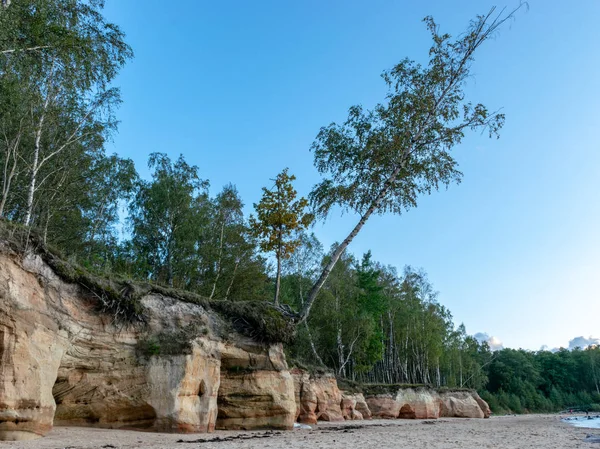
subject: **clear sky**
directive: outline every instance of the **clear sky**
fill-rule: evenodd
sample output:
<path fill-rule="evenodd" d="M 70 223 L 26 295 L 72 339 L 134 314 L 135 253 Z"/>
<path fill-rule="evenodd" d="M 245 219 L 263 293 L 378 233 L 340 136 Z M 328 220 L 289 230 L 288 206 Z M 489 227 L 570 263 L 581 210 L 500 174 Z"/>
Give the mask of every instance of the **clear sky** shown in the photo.
<path fill-rule="evenodd" d="M 349 248 L 357 256 L 371 248 L 376 260 L 402 268 L 406 264 L 424 268 L 457 323 L 464 322 L 469 333 L 484 332 L 501 340 L 505 346 L 531 348 L 567 346 L 573 337 L 600 337 L 600 113 L 600 1 L 529 0 L 529 6 L 479 50 L 468 97 L 493 109 L 502 107 L 508 118 L 500 140 L 490 140 L 477 134 L 466 139 L 455 152 L 465 176 L 462 184 L 420 199 L 419 206 L 401 216 L 374 217 Z M 119 112 L 120 129 L 109 149 L 133 160 L 144 177 L 149 152 L 166 152 L 174 158 L 181 153 L 210 181 L 213 194 L 229 181 L 237 185 L 250 213 L 264 186 L 285 166 L 298 177 L 296 187 L 305 196 L 318 179 L 309 148 L 320 127 L 345 118 L 348 107 L 356 103 L 369 107 L 383 100 L 386 87 L 378 75 L 405 57 L 425 62 L 431 41 L 420 19 L 431 14 L 449 34 L 459 34 L 476 14 L 487 12 L 492 5 L 515 7 L 518 1 L 459 0 L 401 1 L 386 0 L 212 1 L 106 0 L 106 16 L 123 28 L 136 56 L 118 78 L 124 102 Z M 336 213 L 314 230 L 326 247 L 344 238 L 358 218 Z"/>

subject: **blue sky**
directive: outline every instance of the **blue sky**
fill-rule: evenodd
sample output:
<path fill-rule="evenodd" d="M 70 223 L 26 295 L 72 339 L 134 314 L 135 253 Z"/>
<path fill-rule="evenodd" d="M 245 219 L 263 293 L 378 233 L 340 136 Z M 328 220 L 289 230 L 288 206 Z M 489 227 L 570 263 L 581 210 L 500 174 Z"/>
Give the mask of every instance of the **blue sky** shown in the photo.
<path fill-rule="evenodd" d="M 402 268 L 406 264 L 425 268 L 440 294 L 440 301 L 451 310 L 457 323 L 464 322 L 469 333 L 484 332 L 500 339 L 505 346 L 528 348 L 567 346 L 574 337 L 600 337 L 600 155 L 598 102 L 600 98 L 600 1 L 590 1 L 533 0 L 478 53 L 468 93 L 470 100 L 486 104 L 491 109 L 502 107 L 508 119 L 499 141 L 471 135 L 454 151 L 465 177 L 462 184 L 421 199 L 418 207 L 401 216 L 374 217 L 349 248 L 357 255 L 371 249 L 376 260 Z M 118 78 L 124 102 L 118 114 L 122 124 L 109 149 L 134 160 L 140 172 L 147 177 L 147 154 L 158 151 L 177 157 L 181 152 L 210 181 L 213 194 L 229 181 L 237 185 L 250 213 L 264 186 L 285 166 L 298 177 L 296 187 L 305 196 L 318 179 L 309 148 L 320 127 L 345 118 L 348 107 L 357 103 L 369 108 L 383 100 L 386 87 L 378 75 L 405 57 L 425 62 L 431 41 L 420 19 L 429 14 L 449 33 L 458 35 L 475 15 L 486 12 L 496 3 L 483 0 L 409 2 L 391 0 L 221 1 L 181 0 L 173 4 L 157 0 L 106 0 L 106 16 L 123 28 L 136 56 Z M 335 213 L 314 230 L 326 247 L 344 238 L 358 218 Z M 517 1 L 495 5 L 514 7 Z"/>

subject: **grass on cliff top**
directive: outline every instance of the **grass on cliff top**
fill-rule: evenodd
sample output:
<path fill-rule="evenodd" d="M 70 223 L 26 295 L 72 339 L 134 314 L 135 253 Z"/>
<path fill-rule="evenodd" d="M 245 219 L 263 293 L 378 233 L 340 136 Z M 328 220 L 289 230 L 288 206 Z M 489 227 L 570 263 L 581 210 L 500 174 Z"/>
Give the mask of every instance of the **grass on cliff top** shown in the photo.
<path fill-rule="evenodd" d="M 0 245 L 5 251 L 9 249 L 22 255 L 29 251 L 39 255 L 46 264 L 65 282 L 79 285 L 82 291 L 95 301 L 98 312 L 111 315 L 116 322 L 142 325 L 146 323 L 146 315 L 141 300 L 145 295 L 154 294 L 171 297 L 184 302 L 196 304 L 219 315 L 227 322 L 231 323 L 235 330 L 259 342 L 268 343 L 291 343 L 295 335 L 295 327 L 293 321 L 280 309 L 267 302 L 255 301 L 239 301 L 211 300 L 193 292 L 175 289 L 145 282 L 138 282 L 116 276 L 111 277 L 94 274 L 74 263 L 66 261 L 59 250 L 44 244 L 38 233 L 31 229 L 0 219 Z"/>
<path fill-rule="evenodd" d="M 418 388 L 432 388 L 423 384 L 379 384 L 361 383 L 343 379 L 338 379 L 338 385 L 341 390 L 348 391 L 354 393 L 363 393 L 365 396 L 390 394 L 395 395 L 399 389 Z"/>
<path fill-rule="evenodd" d="M 286 359 L 289 366 L 291 370 L 298 369 L 306 372 L 313 376 L 318 375 L 330 375 L 334 376 L 335 372 L 331 368 L 307 362 L 304 360 L 299 358 L 295 358 L 286 351 Z"/>
<path fill-rule="evenodd" d="M 456 388 L 440 387 L 438 388 L 431 385 L 423 384 L 380 384 L 360 383 L 345 379 L 338 379 L 338 385 L 341 390 L 351 393 L 362 393 L 366 396 L 385 395 L 395 395 L 400 389 L 416 389 L 421 388 L 433 390 L 440 392 L 470 392 L 475 390 L 464 388 Z"/>

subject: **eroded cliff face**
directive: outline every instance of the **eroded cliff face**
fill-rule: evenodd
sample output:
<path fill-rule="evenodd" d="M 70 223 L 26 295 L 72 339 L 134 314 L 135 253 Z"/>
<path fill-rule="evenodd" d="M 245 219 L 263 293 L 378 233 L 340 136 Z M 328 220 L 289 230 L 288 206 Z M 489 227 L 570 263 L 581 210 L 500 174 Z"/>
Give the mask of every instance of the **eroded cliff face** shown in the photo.
<path fill-rule="evenodd" d="M 45 435 L 56 425 L 143 429 L 167 432 L 210 432 L 216 429 L 291 429 L 295 421 L 311 424 L 318 422 L 386 418 L 428 419 L 442 417 L 489 417 L 489 407 L 476 393 L 463 391 L 438 392 L 427 388 L 389 388 L 384 392 L 342 392 L 332 374 L 311 374 L 299 369 L 289 370 L 281 344 L 257 343 L 252 330 L 237 332 L 229 321 L 206 306 L 155 292 L 139 295 L 137 306 L 144 311 L 145 323 L 124 324 L 118 309 L 114 314 L 98 311 L 98 291 L 67 282 L 36 254 L 19 254 L 0 244 L 0 440 L 28 440 Z M 282 334 L 270 328 L 276 338 Z M 264 320 L 268 325 L 273 317 Z"/>
<path fill-rule="evenodd" d="M 0 440 L 25 440 L 45 435 L 54 424 L 90 426 L 109 428 L 137 428 L 161 431 L 204 432 L 220 428 L 291 428 L 295 419 L 294 385 L 281 346 L 277 344 L 260 344 L 227 328 L 228 324 L 215 314 L 198 305 L 155 294 L 144 295 L 140 300 L 148 321 L 144 326 L 124 325 L 108 314 L 98 313 L 94 297 L 77 286 L 66 283 L 36 255 L 21 256 L 4 250 L 0 254 Z"/>
<path fill-rule="evenodd" d="M 295 394 L 297 409 L 297 418 L 298 422 L 306 424 L 316 424 L 318 420 L 325 421 L 344 421 L 341 408 L 342 399 L 342 395 L 337 385 L 336 377 L 331 374 L 326 374 L 314 375 L 302 370 L 294 369 L 292 373 L 294 381 Z"/>
<path fill-rule="evenodd" d="M 261 428 L 278 429 L 289 429 L 293 427 L 296 415 L 296 407 L 293 378 L 287 369 L 284 353 L 280 345 L 268 347 L 268 351 L 259 354 L 248 352 L 248 348 L 230 346 L 226 350 L 221 352 L 221 383 L 218 393 L 218 415 L 216 425 L 218 429 L 226 429 L 245 430 Z"/>
<path fill-rule="evenodd" d="M 319 421 L 361 420 L 374 418 L 381 419 L 434 419 L 446 417 L 488 418 L 490 414 L 489 406 L 476 392 L 464 390 L 446 390 L 438 391 L 430 387 L 376 386 L 363 385 L 365 392 L 344 392 L 339 389 L 335 377 L 331 374 L 311 374 L 299 369 L 292 369 L 295 390 L 298 423 L 315 424 Z"/>
<path fill-rule="evenodd" d="M 426 387 L 416 387 L 414 388 L 399 388 L 395 391 L 367 395 L 366 402 L 372 413 L 373 418 L 392 419 L 436 419 L 442 417 L 477 418 L 488 418 L 491 414 L 488 404 L 480 398 L 476 392 L 463 390 L 443 390 L 439 392 L 434 389 Z"/>

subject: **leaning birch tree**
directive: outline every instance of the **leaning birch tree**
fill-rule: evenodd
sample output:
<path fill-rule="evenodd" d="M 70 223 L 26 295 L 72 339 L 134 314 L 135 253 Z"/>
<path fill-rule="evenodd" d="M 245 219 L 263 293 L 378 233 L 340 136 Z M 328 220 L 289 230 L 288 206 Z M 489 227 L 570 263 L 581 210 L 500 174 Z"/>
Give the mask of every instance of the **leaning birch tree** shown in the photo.
<path fill-rule="evenodd" d="M 345 250 L 373 214 L 399 213 L 417 205 L 418 196 L 461 180 L 461 174 L 451 152 L 462 140 L 466 131 L 488 131 L 490 137 L 497 136 L 504 122 L 504 115 L 499 112 L 491 112 L 482 104 L 474 104 L 466 98 L 465 88 L 470 76 L 475 54 L 482 44 L 494 36 L 502 25 L 521 8 L 523 4 L 510 12 L 493 8 L 487 13 L 472 20 L 465 32 L 455 40 L 448 34 L 442 34 L 433 17 L 423 19 L 434 41 L 429 52 L 429 63 L 424 66 L 406 58 L 382 76 L 388 87 L 387 101 L 368 111 L 357 105 L 350 108 L 347 120 L 342 124 L 333 123 L 321 129 L 312 146 L 315 166 L 324 178 L 312 191 L 310 197 L 312 205 L 320 217 L 326 217 L 334 205 L 358 214 L 360 218 L 349 234 L 335 250 L 309 294 L 297 318 L 299 322 L 304 321 L 333 268 Z"/>

